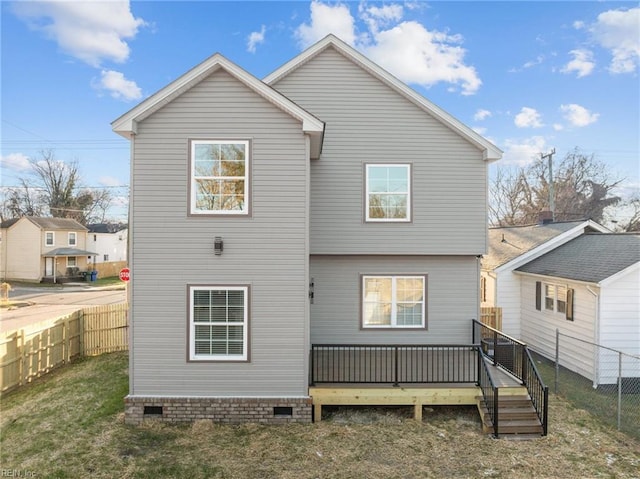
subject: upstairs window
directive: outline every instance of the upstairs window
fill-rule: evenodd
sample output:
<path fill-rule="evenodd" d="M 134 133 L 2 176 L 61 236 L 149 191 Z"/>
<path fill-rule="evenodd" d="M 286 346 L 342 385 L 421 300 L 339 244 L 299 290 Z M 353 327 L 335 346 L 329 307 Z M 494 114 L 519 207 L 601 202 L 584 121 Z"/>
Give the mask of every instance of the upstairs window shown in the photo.
<path fill-rule="evenodd" d="M 209 215 L 247 215 L 249 203 L 249 141 L 237 140 L 192 140 L 191 145 L 190 176 L 190 213 L 196 215 L 200 214 Z"/>
<path fill-rule="evenodd" d="M 190 300 L 190 360 L 197 360 L 244 361 L 248 360 L 248 300 L 249 290 L 248 286 L 192 286 L 189 288 Z"/>
<path fill-rule="evenodd" d="M 68 235 L 68 245 L 71 246 L 76 246 L 77 242 L 77 233 L 75 232 L 69 232 Z"/>
<path fill-rule="evenodd" d="M 367 222 L 411 222 L 411 164 L 366 164 L 365 169 L 365 189 L 366 193 L 365 204 L 365 217 Z"/>
<path fill-rule="evenodd" d="M 54 232 L 53 232 L 47 231 L 49 232 L 45 232 L 45 246 L 53 246 L 55 242 L 55 239 Z"/>
<path fill-rule="evenodd" d="M 426 324 L 425 294 L 426 290 L 426 276 L 362 276 L 362 310 L 363 314 L 362 323 L 363 328 L 424 328 Z"/>

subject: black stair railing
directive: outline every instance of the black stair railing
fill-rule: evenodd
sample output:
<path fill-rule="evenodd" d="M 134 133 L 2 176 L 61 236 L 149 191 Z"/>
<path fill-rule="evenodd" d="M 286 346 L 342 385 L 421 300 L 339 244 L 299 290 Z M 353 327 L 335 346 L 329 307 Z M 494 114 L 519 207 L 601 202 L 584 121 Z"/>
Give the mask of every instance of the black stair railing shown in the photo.
<path fill-rule="evenodd" d="M 548 429 L 548 387 L 544 383 L 537 369 L 526 344 L 480 322 L 474 319 L 472 323 L 472 336 L 474 344 L 480 344 L 480 353 L 492 360 L 493 364 L 501 367 L 517 377 L 527 389 L 529 395 L 543 428 L 543 435 L 547 435 Z"/>
<path fill-rule="evenodd" d="M 498 438 L 499 406 L 499 389 L 495 384 L 488 369 L 487 362 L 483 360 L 482 354 L 478 354 L 478 379 L 478 385 L 481 389 L 483 398 L 490 418 L 492 422 L 493 432 L 494 437 Z"/>

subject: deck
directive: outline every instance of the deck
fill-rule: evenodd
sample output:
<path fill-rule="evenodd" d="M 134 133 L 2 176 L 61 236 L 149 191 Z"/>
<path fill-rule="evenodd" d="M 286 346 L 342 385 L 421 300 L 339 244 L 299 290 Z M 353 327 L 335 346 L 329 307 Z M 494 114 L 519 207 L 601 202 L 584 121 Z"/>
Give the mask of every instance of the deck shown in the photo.
<path fill-rule="evenodd" d="M 389 373 L 389 367 L 372 368 L 369 375 L 361 373 L 361 377 L 370 379 L 368 382 L 324 382 L 310 387 L 309 392 L 314 408 L 314 421 L 319 422 L 322 417 L 322 407 L 326 405 L 413 406 L 415 419 L 421 422 L 423 406 L 442 405 L 478 405 L 478 397 L 482 395 L 482 391 L 475 381 L 461 382 L 444 382 L 448 371 L 455 368 L 462 378 L 476 378 L 470 373 L 476 370 L 478 356 L 474 354 L 465 355 L 464 361 L 457 355 L 445 362 L 447 354 L 431 357 L 439 367 L 433 369 L 436 381 L 416 383 L 415 379 L 425 371 L 413 368 L 412 373 L 402 376 L 413 380 L 409 382 L 399 381 L 396 386 Z M 496 386 L 500 387 L 500 395 L 521 395 L 527 392 L 519 380 L 496 366 L 489 359 L 481 358 L 487 363 L 490 374 Z M 322 362 L 330 371 L 317 370 L 317 377 L 325 378 L 332 377 L 347 379 L 354 378 L 349 373 L 359 361 L 342 361 L 342 366 L 336 371 L 337 365 L 329 361 Z M 372 379 L 390 379 L 386 385 Z"/>

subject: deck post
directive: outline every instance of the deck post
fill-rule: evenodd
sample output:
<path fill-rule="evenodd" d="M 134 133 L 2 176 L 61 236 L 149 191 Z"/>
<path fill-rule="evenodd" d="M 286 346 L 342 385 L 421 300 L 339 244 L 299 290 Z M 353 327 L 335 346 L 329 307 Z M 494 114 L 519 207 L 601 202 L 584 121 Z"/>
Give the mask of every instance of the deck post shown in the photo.
<path fill-rule="evenodd" d="M 314 422 L 320 422 L 322 417 L 322 404 L 320 403 L 314 403 L 313 405 L 314 411 L 313 418 Z"/>
<path fill-rule="evenodd" d="M 420 403 L 416 403 L 414 406 L 414 417 L 416 421 L 421 422 L 422 422 L 422 415 L 423 405 Z"/>

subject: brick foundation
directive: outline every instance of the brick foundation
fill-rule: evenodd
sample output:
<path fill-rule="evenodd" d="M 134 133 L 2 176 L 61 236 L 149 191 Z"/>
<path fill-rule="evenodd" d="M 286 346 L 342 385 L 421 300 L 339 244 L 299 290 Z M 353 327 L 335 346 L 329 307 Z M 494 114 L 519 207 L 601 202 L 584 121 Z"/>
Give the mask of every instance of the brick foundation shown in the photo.
<path fill-rule="evenodd" d="M 188 398 L 178 397 L 149 397 L 127 396 L 125 400 L 125 423 L 134 425 L 139 424 L 145 419 L 156 419 L 168 422 L 191 422 L 202 419 L 208 419 L 218 423 L 226 423 L 233 424 L 250 422 L 276 424 L 289 423 L 310 423 L 312 419 L 312 398 L 255 398 L 209 397 Z"/>

